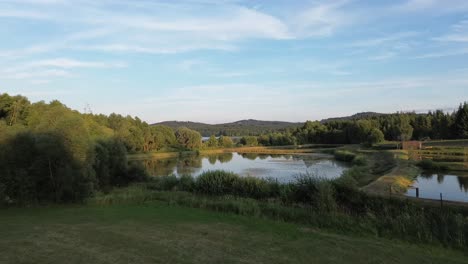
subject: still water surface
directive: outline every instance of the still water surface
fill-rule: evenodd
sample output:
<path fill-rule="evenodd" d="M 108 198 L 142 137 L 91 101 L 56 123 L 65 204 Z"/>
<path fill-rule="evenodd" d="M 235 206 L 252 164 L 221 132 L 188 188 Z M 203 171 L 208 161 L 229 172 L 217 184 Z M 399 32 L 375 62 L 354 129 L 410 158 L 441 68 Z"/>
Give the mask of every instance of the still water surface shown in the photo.
<path fill-rule="evenodd" d="M 440 194 L 441 192 L 444 200 L 457 201 L 464 202 L 468 202 L 468 175 L 464 175 L 459 173 L 421 173 L 414 182 L 413 186 L 419 188 L 419 194 L 420 198 L 436 199 L 440 199 Z M 416 194 L 416 189 L 409 189 L 405 195 L 414 197 Z"/>
<path fill-rule="evenodd" d="M 346 164 L 336 161 L 329 156 L 320 154 L 302 155 L 275 155 L 255 154 L 221 153 L 223 154 L 205 155 L 207 156 L 196 155 L 164 159 L 149 159 L 134 161 L 142 163 L 152 176 L 161 176 L 173 174 L 179 176 L 189 174 L 196 177 L 205 171 L 212 170 L 223 170 L 233 172 L 243 176 L 248 175 L 261 178 L 274 178 L 281 182 L 286 182 L 293 181 L 297 175 L 307 173 L 330 179 L 340 177 L 343 171 L 347 168 Z"/>

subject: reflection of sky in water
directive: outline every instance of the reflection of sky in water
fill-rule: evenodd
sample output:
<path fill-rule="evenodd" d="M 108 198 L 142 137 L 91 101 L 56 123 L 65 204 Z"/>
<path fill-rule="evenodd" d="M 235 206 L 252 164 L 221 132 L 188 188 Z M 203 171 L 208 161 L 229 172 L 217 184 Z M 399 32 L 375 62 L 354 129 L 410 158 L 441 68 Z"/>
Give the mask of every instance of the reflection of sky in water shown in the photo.
<path fill-rule="evenodd" d="M 459 176 L 452 174 L 422 174 L 418 176 L 416 181 L 412 185 L 419 188 L 419 192 L 420 198 L 440 199 L 440 193 L 442 193 L 443 199 L 446 200 L 468 202 L 468 176 Z M 409 189 L 406 195 L 411 196 L 415 196 L 415 189 Z"/>
<path fill-rule="evenodd" d="M 206 156 L 192 156 L 180 158 L 168 159 L 164 162 L 161 160 L 148 160 L 142 161 L 145 165 L 151 175 L 158 176 L 170 174 L 180 175 L 189 174 L 196 176 L 205 171 L 212 170 L 221 170 L 230 171 L 238 174 L 244 176 L 248 175 L 263 178 L 274 178 L 281 182 L 287 182 L 293 180 L 297 175 L 306 173 L 330 179 L 339 177 L 346 168 L 344 164 L 333 160 L 325 158 L 321 155 L 270 155 L 248 154 L 225 153 Z"/>

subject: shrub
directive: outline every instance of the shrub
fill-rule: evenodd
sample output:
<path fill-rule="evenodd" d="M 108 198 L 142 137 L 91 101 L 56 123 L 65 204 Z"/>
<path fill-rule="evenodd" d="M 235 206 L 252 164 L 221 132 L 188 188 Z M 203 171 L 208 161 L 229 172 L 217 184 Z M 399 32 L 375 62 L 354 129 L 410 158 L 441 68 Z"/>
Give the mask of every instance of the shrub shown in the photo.
<path fill-rule="evenodd" d="M 334 152 L 334 156 L 336 160 L 347 162 L 349 162 L 353 161 L 356 156 L 357 155 L 349 151 L 343 150 L 338 150 Z"/>
<path fill-rule="evenodd" d="M 303 174 L 296 177 L 296 183 L 290 183 L 289 186 L 290 197 L 289 202 L 298 203 L 302 203 L 309 204 L 320 211 L 326 211 L 328 212 L 336 210 L 335 196 L 335 190 L 333 185 L 331 181 L 317 177 L 313 175 L 307 174 Z"/>
<path fill-rule="evenodd" d="M 233 173 L 217 170 L 215 171 L 209 171 L 205 172 L 198 176 L 195 186 L 196 186 L 196 191 L 200 193 L 212 195 L 220 195 L 231 194 L 233 191 L 235 182 L 238 180 L 239 176 Z"/>
<path fill-rule="evenodd" d="M 238 177 L 233 186 L 234 190 L 233 189 L 233 194 L 240 196 L 246 197 L 250 197 L 258 199 L 266 198 L 271 195 L 270 188 L 270 184 L 265 180 L 249 176 L 244 178 Z"/>
<path fill-rule="evenodd" d="M 178 189 L 184 191 L 193 191 L 195 188 L 195 182 L 194 178 L 190 175 L 184 175 L 179 178 L 178 187 Z"/>
<path fill-rule="evenodd" d="M 163 191 L 171 190 L 175 190 L 179 183 L 179 179 L 174 175 L 169 175 L 167 176 L 153 177 L 148 185 L 148 188 L 154 190 Z"/>
<path fill-rule="evenodd" d="M 440 171 L 448 170 L 449 169 L 448 166 L 439 164 L 429 159 L 425 159 L 417 163 L 417 167 L 418 166 L 425 170 Z"/>
<path fill-rule="evenodd" d="M 353 165 L 360 166 L 365 166 L 367 164 L 367 160 L 365 156 L 361 155 L 357 155 L 352 161 Z"/>

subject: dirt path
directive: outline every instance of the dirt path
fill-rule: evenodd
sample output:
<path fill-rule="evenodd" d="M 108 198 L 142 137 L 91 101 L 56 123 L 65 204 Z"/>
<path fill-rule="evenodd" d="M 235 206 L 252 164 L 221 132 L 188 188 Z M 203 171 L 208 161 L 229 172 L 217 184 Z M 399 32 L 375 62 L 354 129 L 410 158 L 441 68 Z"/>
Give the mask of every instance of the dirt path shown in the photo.
<path fill-rule="evenodd" d="M 419 173 L 419 169 L 407 161 L 396 158 L 397 165 L 390 171 L 371 183 L 361 188 L 363 190 L 369 193 L 376 194 L 400 194 L 406 191 L 406 188 L 410 186 L 415 176 Z"/>

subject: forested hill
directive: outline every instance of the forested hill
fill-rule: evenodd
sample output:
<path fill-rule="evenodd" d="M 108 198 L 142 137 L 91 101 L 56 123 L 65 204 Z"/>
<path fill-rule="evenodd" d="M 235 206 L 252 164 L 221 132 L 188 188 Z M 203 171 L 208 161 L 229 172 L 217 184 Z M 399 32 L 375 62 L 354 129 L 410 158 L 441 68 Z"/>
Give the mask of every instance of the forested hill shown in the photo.
<path fill-rule="evenodd" d="M 242 120 L 230 123 L 216 124 L 209 124 L 186 121 L 167 121 L 154 124 L 152 125 L 164 125 L 175 129 L 181 127 L 186 127 L 198 131 L 204 136 L 217 135 L 236 136 L 259 135 L 274 132 L 282 132 L 288 129 L 294 129 L 304 124 L 302 123 L 298 123 L 278 121 L 265 121 L 249 119 L 247 120 Z"/>
<path fill-rule="evenodd" d="M 321 123 L 326 123 L 336 121 L 351 121 L 363 119 L 367 119 L 375 117 L 383 116 L 388 114 L 373 112 L 360 112 L 362 113 L 357 113 L 353 115 L 344 117 L 338 117 L 325 119 L 321 120 Z"/>

